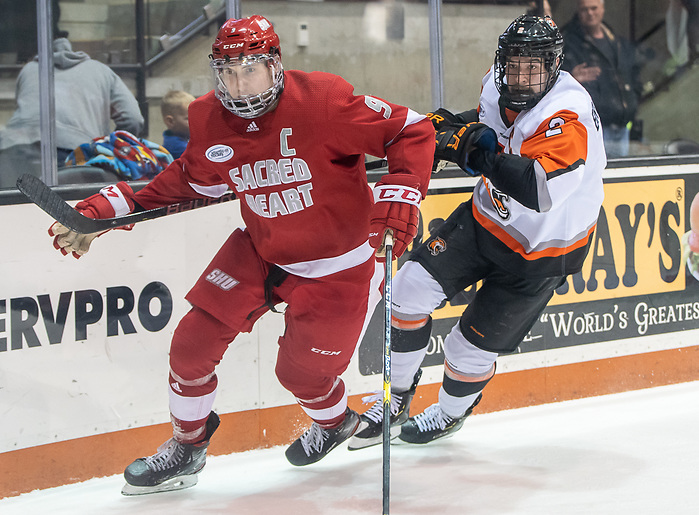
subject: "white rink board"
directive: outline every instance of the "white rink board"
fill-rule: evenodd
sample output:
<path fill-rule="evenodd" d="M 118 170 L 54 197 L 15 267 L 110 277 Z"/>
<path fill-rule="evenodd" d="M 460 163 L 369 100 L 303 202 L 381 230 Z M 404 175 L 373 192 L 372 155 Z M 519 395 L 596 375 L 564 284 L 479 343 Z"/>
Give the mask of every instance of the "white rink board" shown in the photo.
<path fill-rule="evenodd" d="M 4 299 L 5 308 L 0 310 L 0 350 L 0 388 L 0 412 L 5 423 L 20 430 L 0 433 L 0 453 L 55 442 L 137 427 L 169 422 L 167 389 L 168 353 L 171 336 L 179 320 L 190 308 L 184 297 L 219 248 L 234 229 L 243 226 L 237 200 L 137 224 L 132 231 L 112 231 L 95 240 L 89 253 L 78 260 L 55 251 L 47 232 L 52 220 L 36 206 L 28 204 L 1 206 L 0 241 L 13 242 L 14 252 L 0 257 L 0 304 Z M 293 396 L 280 386 L 274 374 L 278 337 L 283 333 L 283 314 L 267 313 L 256 325 L 250 334 L 241 334 L 229 348 L 217 370 L 219 384 L 214 409 L 220 414 L 295 404 Z M 118 336 L 107 336 L 107 288 L 125 287 L 133 291 L 136 303 L 145 286 L 155 282 L 163 283 L 169 289 L 173 304 L 171 319 L 162 330 L 151 332 L 142 327 L 136 308 L 129 314 L 137 333 L 125 335 L 120 325 Z M 21 348 L 13 349 L 13 317 L 10 306 L 19 299 L 37 305 L 39 296 L 48 294 L 55 317 L 61 292 L 72 292 L 61 343 L 51 344 L 41 314 L 34 327 L 40 346 L 29 347 L 26 338 L 22 338 Z M 75 291 L 96 290 L 105 303 L 100 321 L 87 325 L 87 339 L 76 341 Z M 351 395 L 381 389 L 381 376 L 363 377 L 354 362 L 344 375 Z M 159 300 L 150 302 L 150 313 L 156 317 L 161 311 Z"/>
<path fill-rule="evenodd" d="M 0 452 L 57 441 L 168 421 L 167 394 L 168 352 L 171 335 L 179 320 L 189 309 L 185 294 L 231 231 L 242 223 L 236 202 L 139 224 L 131 231 L 113 231 L 95 240 L 91 252 L 79 260 L 56 252 L 46 231 L 52 220 L 33 205 L 2 206 L 3 221 L 16 220 L 0 225 L 0 238 L 19 250 L 10 255 L 4 255 L 0 264 L 0 300 L 5 299 L 5 313 L 0 315 L 0 346 L 4 337 L 6 352 L 0 352 L 0 412 L 5 423 L 22 430 L 3 432 L 0 436 Z M 253 409 L 261 405 L 260 391 L 264 391 L 265 404 L 294 402 L 281 387 L 274 388 L 273 363 L 275 351 L 259 354 L 260 334 L 281 333 L 281 315 L 272 315 L 264 320 L 265 329 L 241 335 L 232 346 L 219 368 L 220 384 L 216 409 L 223 412 Z M 143 328 L 135 309 L 130 316 L 137 333 L 125 335 L 120 327 L 118 336 L 107 336 L 106 304 L 98 322 L 87 326 L 87 340 L 76 341 L 75 291 L 96 289 L 106 301 L 107 288 L 126 287 L 132 290 L 137 301 L 144 287 L 154 282 L 163 283 L 171 293 L 173 303 L 171 319 L 162 330 L 151 332 Z M 61 343 L 51 344 L 41 316 L 34 327 L 41 345 L 29 348 L 24 337 L 20 349 L 13 349 L 12 322 L 11 305 L 13 300 L 48 295 L 55 315 L 61 292 L 73 292 Z M 150 312 L 156 315 L 163 309 L 158 300 L 150 302 Z M 274 349 L 277 336 L 271 336 L 265 343 Z"/>
<path fill-rule="evenodd" d="M 169 421 L 167 390 L 168 352 L 172 332 L 189 307 L 183 298 L 228 235 L 242 224 L 237 201 L 137 224 L 133 231 L 113 231 L 95 240 L 92 250 L 79 261 L 55 251 L 47 231 L 52 219 L 33 205 L 0 205 L 0 238 L 6 251 L 0 258 L 0 416 L 10 430 L 0 433 L 0 453 L 29 447 Z M 213 408 L 221 414 L 296 404 L 291 394 L 280 386 L 274 374 L 278 337 L 283 331 L 283 315 L 270 313 L 262 318 L 250 334 L 241 334 L 231 346 L 218 369 L 219 391 Z M 160 331 L 146 331 L 135 307 L 128 316 L 137 332 L 125 335 L 120 325 L 118 335 L 108 336 L 106 306 L 96 323 L 87 325 L 87 339 L 76 339 L 76 292 L 96 291 L 106 304 L 108 291 L 132 291 L 137 303 L 144 287 L 161 282 L 170 292 L 172 311 L 169 321 Z M 499 372 L 533 369 L 552 365 L 694 345 L 696 331 L 686 331 L 679 340 L 661 335 L 626 341 L 596 343 L 500 358 Z M 50 316 L 56 317 L 61 293 L 71 296 L 62 336 L 52 345 L 39 308 L 39 297 L 48 295 L 51 302 Z M 361 376 L 356 355 L 344 376 L 350 396 L 381 389 L 381 375 Z M 696 166 L 611 169 L 604 176 L 649 176 L 662 173 L 696 173 Z M 472 186 L 472 178 L 433 180 L 432 189 Z M 13 306 L 35 306 L 39 319 L 33 324 L 11 312 Z M 421 384 L 441 382 L 442 366 L 425 367 Z M 35 332 L 40 345 L 30 347 L 28 341 L 17 337 L 17 327 L 28 327 Z M 156 299 L 149 304 L 148 316 L 157 319 L 161 305 Z"/>

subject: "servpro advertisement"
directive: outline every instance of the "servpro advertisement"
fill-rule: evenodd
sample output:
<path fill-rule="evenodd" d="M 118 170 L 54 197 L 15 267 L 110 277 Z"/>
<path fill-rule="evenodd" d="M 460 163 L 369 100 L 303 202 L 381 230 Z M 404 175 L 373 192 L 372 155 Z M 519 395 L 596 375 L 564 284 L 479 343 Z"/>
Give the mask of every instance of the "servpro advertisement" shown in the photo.
<path fill-rule="evenodd" d="M 695 328 L 699 327 L 699 284 L 688 272 L 682 260 L 681 237 L 688 230 L 687 211 L 699 184 L 695 176 L 684 176 L 633 180 L 611 179 L 605 182 L 605 196 L 591 248 L 581 272 L 569 277 L 553 298 L 517 351 L 521 353 Z M 474 285 L 456 296 L 432 314 L 434 322 L 431 341 L 425 365 L 443 364 L 442 344 L 475 293 L 478 285 Z M 472 189 L 428 195 L 421 207 L 421 226 L 412 248 L 429 238 L 429 234 L 439 226 L 459 204 L 470 198 Z M 377 310 L 360 348 L 360 371 L 363 375 L 380 373 L 382 369 L 378 347 L 381 343 L 383 312 L 382 304 Z M 408 258 L 407 253 L 398 262 L 399 267 Z"/>
<path fill-rule="evenodd" d="M 53 220 L 33 204 L 0 205 L 0 240 L 13 243 L 0 260 L 0 413 L 15 430 L 0 435 L 0 453 L 61 441 L 168 422 L 168 350 L 173 331 L 190 307 L 184 297 L 231 232 L 243 223 L 236 201 L 136 224 L 132 231 L 114 230 L 96 239 L 87 255 L 78 260 L 56 252 L 47 231 Z M 597 357 L 614 355 L 613 345 L 640 342 L 651 352 L 686 329 L 699 328 L 699 282 L 687 273 L 681 257 L 681 237 L 688 227 L 687 210 L 699 187 L 698 167 L 669 166 L 659 179 L 656 169 L 627 169 L 605 179 L 605 199 L 583 272 L 566 280 L 516 352 L 500 361 L 501 370 L 541 368 L 540 355 L 553 359 L 566 350 L 569 363 L 586 358 L 593 343 Z M 274 373 L 280 335 L 284 332 L 284 314 L 268 312 L 249 333 L 240 333 L 217 368 L 219 387 L 214 409 L 221 414 L 295 405 L 295 398 L 281 386 Z M 350 396 L 375 390 L 382 371 L 383 307 L 380 303 L 356 355 L 344 375 Z M 430 192 L 422 204 L 420 227 L 412 247 L 424 241 L 459 204 L 470 197 L 473 178 L 433 179 Z M 443 341 L 477 291 L 472 286 L 436 311 L 423 382 L 437 382 L 441 377 L 439 366 L 443 361 Z M 394 267 L 401 266 L 407 258 L 405 254 Z"/>

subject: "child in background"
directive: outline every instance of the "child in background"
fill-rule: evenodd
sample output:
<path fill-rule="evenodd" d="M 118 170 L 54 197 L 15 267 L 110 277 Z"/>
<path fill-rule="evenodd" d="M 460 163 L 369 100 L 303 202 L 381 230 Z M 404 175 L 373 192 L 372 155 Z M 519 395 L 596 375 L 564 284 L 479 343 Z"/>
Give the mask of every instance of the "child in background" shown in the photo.
<path fill-rule="evenodd" d="M 163 121 L 167 128 L 163 133 L 163 145 L 175 159 L 179 158 L 184 151 L 189 140 L 188 106 L 196 98 L 185 91 L 177 90 L 171 90 L 162 98 L 161 110 Z"/>

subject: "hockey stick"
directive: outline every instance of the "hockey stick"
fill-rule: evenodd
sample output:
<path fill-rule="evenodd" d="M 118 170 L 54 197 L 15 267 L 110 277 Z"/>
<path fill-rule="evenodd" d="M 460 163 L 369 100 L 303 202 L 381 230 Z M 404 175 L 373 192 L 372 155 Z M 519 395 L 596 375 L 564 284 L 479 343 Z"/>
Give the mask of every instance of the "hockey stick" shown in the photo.
<path fill-rule="evenodd" d="M 48 186 L 35 176 L 28 174 L 24 174 L 16 181 L 17 188 L 30 200 L 63 225 L 80 234 L 89 234 L 117 228 L 140 222 L 229 201 L 236 198 L 235 193 L 227 193 L 218 198 L 194 199 L 149 210 L 106 219 L 93 219 L 85 216 L 76 211 Z M 386 165 L 387 161 L 382 159 L 366 162 L 366 170 L 372 170 Z"/>
<path fill-rule="evenodd" d="M 386 159 L 379 159 L 377 160 L 369 161 L 365 163 L 365 169 L 368 171 L 377 169 L 386 166 L 388 163 Z"/>
<path fill-rule="evenodd" d="M 393 236 L 392 230 L 388 230 L 385 235 L 383 246 L 385 255 L 384 299 L 385 307 L 384 315 L 383 386 L 383 413 L 382 428 L 383 464 L 383 514 L 388 515 L 390 504 L 390 424 L 391 414 L 390 410 L 391 402 L 391 329 L 392 307 L 392 270 Z"/>
<path fill-rule="evenodd" d="M 227 193 L 218 198 L 190 200 L 149 210 L 106 219 L 95 219 L 82 215 L 68 204 L 55 192 L 38 178 L 32 175 L 24 174 L 17 181 L 17 188 L 30 200 L 61 224 L 78 233 L 87 234 L 104 231 L 140 222 L 229 201 L 236 198 L 234 193 Z"/>

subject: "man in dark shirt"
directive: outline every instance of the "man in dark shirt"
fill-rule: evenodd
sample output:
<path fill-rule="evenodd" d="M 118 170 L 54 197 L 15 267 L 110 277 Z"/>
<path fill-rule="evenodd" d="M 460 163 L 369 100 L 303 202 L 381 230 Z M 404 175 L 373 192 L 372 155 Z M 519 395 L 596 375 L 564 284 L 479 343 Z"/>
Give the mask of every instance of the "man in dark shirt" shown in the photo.
<path fill-rule="evenodd" d="M 605 146 L 608 157 L 621 157 L 629 154 L 630 131 L 635 119 L 641 87 L 638 77 L 640 65 L 636 55 L 636 50 L 630 42 L 616 35 L 603 21 L 605 11 L 604 0 L 577 0 L 577 14 L 563 29 L 565 58 L 561 67 L 572 74 L 586 89 L 592 97 L 602 122 Z"/>

